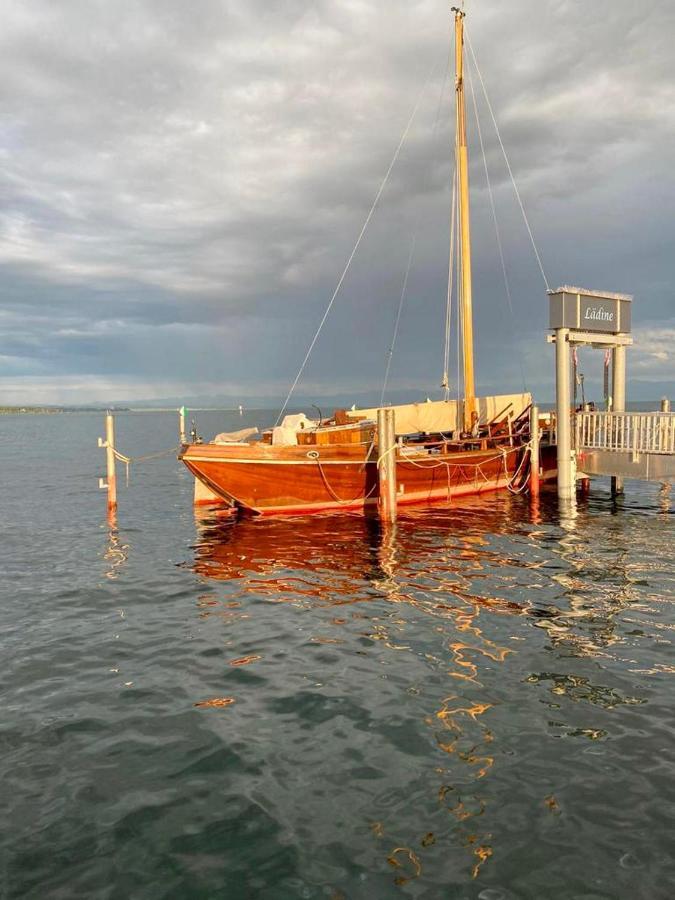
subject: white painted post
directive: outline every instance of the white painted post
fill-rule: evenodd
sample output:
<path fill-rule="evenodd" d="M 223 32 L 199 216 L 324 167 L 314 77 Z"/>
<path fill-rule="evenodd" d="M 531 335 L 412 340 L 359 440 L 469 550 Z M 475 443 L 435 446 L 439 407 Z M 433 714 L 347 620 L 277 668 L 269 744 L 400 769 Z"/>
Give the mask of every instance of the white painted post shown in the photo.
<path fill-rule="evenodd" d="M 539 439 L 539 410 L 536 405 L 532 405 L 530 412 L 530 496 L 534 499 L 538 497 L 540 492 L 540 462 Z"/>
<path fill-rule="evenodd" d="M 179 410 L 179 439 L 181 444 L 186 444 L 185 419 L 186 408 L 183 405 Z"/>
<path fill-rule="evenodd" d="M 575 483 L 570 432 L 570 369 L 569 328 L 556 328 L 556 403 L 557 439 L 557 490 L 559 498 L 565 500 L 573 498 L 575 494 Z"/>
<path fill-rule="evenodd" d="M 612 378 L 613 412 L 625 412 L 625 407 L 626 353 L 626 348 L 622 345 L 616 345 L 612 351 Z M 623 478 L 612 476 L 611 481 L 611 494 L 615 496 L 624 492 Z"/>

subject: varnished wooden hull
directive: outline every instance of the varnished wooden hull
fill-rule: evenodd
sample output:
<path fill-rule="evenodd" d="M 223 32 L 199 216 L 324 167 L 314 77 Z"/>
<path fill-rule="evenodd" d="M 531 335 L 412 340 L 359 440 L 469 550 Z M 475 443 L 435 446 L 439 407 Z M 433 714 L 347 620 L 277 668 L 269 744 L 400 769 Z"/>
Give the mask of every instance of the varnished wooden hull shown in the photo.
<path fill-rule="evenodd" d="M 195 476 L 226 501 L 253 515 L 303 514 L 337 510 L 354 511 L 378 504 L 377 454 L 361 445 L 334 445 L 314 450 L 304 446 L 279 448 L 260 443 L 243 445 L 196 444 L 184 447 L 180 458 Z M 433 455 L 420 454 L 414 457 L 397 454 L 398 504 L 426 504 L 450 500 L 454 497 L 479 494 L 505 489 L 517 470 L 523 452 L 522 448 L 487 449 Z M 551 474 L 552 466 L 547 464 L 547 455 L 543 453 L 544 478 Z"/>

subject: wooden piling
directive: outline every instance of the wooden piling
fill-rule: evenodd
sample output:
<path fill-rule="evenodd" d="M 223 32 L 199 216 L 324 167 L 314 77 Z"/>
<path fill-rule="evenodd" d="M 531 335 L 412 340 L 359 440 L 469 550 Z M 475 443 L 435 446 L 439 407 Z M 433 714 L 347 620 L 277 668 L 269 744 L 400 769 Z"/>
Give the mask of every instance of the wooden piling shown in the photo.
<path fill-rule="evenodd" d="M 393 409 L 378 409 L 377 421 L 378 431 L 378 474 L 379 494 L 378 507 L 381 518 L 387 522 L 395 522 L 397 515 L 397 492 L 396 459 L 395 414 Z"/>
<path fill-rule="evenodd" d="M 114 418 L 111 412 L 107 411 L 105 418 L 105 439 L 98 438 L 98 446 L 106 450 L 106 480 L 99 479 L 99 487 L 107 489 L 108 499 L 107 507 L 109 516 L 115 513 L 117 507 L 116 484 L 116 460 L 114 450 L 115 445 L 114 424 Z"/>
<path fill-rule="evenodd" d="M 539 497 L 540 489 L 540 452 L 539 445 L 540 441 L 539 418 L 539 410 L 536 405 L 532 405 L 530 412 L 530 496 L 534 499 Z"/>

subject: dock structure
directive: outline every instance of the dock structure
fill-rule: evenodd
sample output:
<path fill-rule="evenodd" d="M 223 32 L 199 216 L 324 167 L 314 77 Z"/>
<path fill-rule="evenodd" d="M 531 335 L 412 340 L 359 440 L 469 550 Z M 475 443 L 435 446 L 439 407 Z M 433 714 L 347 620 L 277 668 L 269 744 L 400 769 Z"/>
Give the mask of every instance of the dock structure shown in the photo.
<path fill-rule="evenodd" d="M 626 349 L 634 342 L 630 333 L 632 296 L 565 286 L 549 292 L 551 334 L 547 340 L 556 345 L 556 400 L 558 495 L 563 501 L 575 497 L 577 479 L 586 481 L 591 474 L 611 476 L 613 494 L 622 493 L 624 478 L 666 481 L 675 479 L 675 417 L 670 411 L 670 403 L 665 399 L 660 412 L 626 412 Z M 611 352 L 611 393 L 606 399 L 606 411 L 575 409 L 572 403 L 570 353 L 577 346 L 587 346 Z"/>
<path fill-rule="evenodd" d="M 608 475 L 617 479 L 630 478 L 663 482 L 675 479 L 675 414 L 667 410 L 660 412 L 582 412 L 575 415 L 575 450 L 578 471 L 588 475 Z"/>

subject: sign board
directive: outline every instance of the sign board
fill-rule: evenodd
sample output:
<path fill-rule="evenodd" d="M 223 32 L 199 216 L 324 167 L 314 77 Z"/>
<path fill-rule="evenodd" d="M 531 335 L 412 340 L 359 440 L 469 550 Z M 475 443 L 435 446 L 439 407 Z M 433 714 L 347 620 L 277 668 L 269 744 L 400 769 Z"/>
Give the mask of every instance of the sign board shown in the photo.
<path fill-rule="evenodd" d="M 550 329 L 569 328 L 573 330 L 614 334 L 626 334 L 631 332 L 631 307 L 632 297 L 628 295 L 607 293 L 566 286 L 549 292 L 550 314 Z"/>

